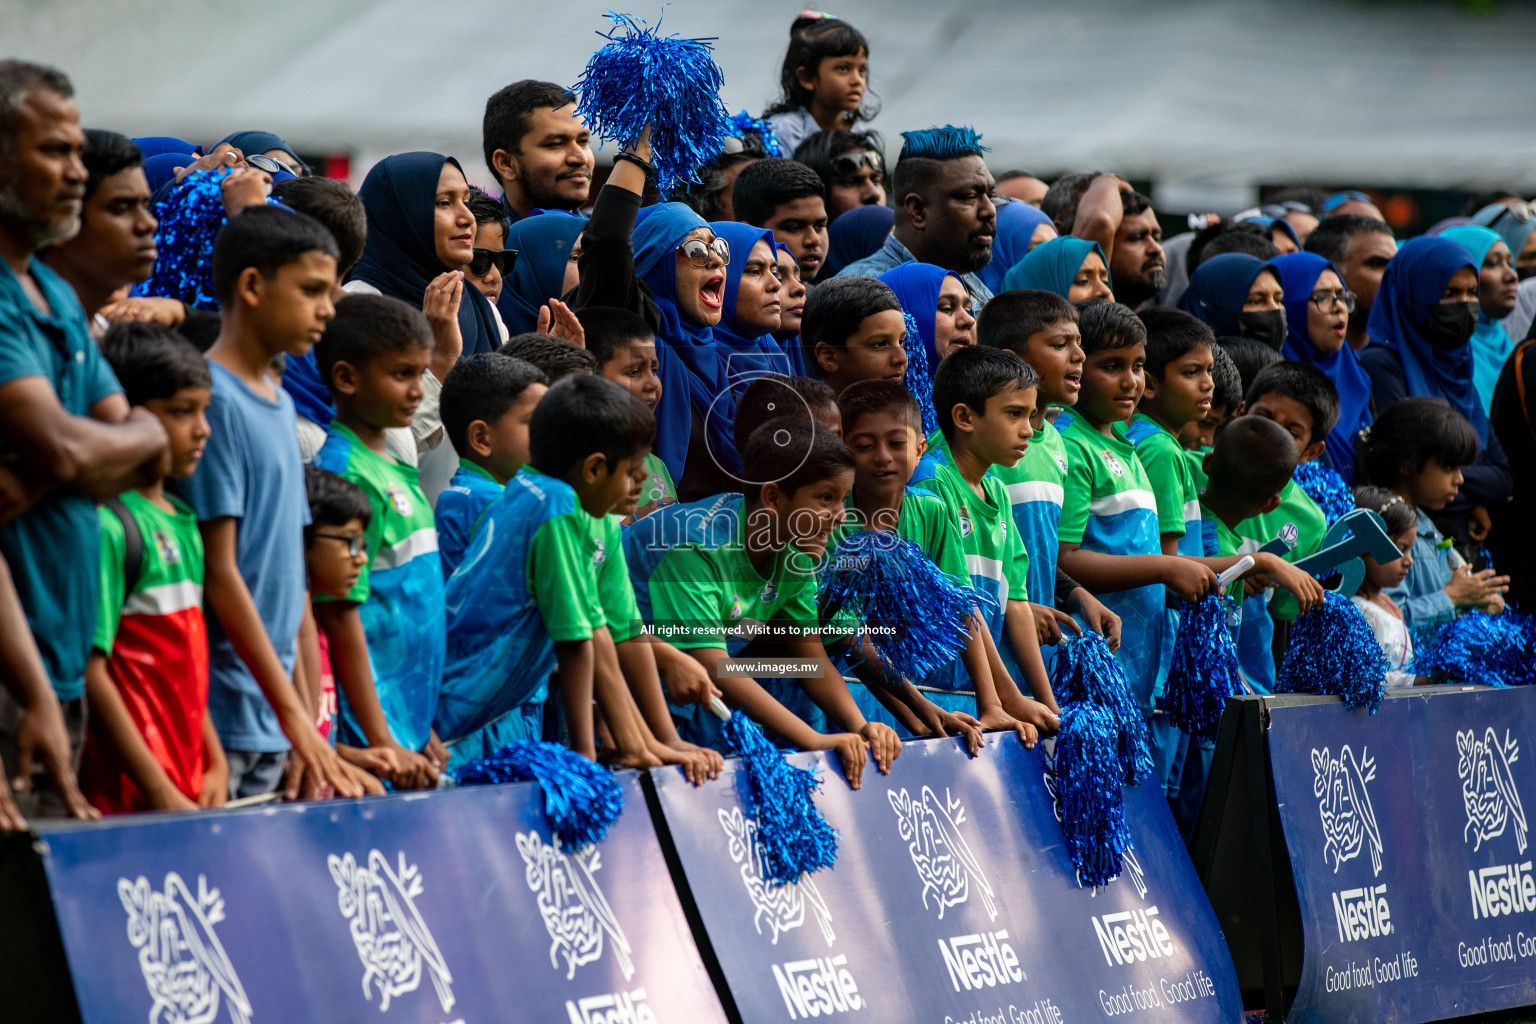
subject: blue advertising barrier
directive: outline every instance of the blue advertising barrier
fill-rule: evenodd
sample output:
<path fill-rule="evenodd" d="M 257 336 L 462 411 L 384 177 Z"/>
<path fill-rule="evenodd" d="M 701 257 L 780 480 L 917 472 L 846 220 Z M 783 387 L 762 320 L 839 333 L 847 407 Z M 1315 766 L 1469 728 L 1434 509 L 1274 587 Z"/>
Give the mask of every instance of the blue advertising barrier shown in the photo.
<path fill-rule="evenodd" d="M 732 784 L 692 788 L 677 772 L 652 772 L 659 807 L 685 881 L 680 881 L 708 939 L 700 944 L 718 965 L 729 999 L 744 1024 L 826 1018 L 934 1024 L 1048 1024 L 1127 1017 L 1142 1021 L 1237 1021 L 1242 1010 L 1230 957 L 1160 790 L 1150 784 L 1126 795 L 1135 849 L 1121 878 L 1100 890 L 1080 887 L 1064 848 L 1041 748 L 1028 752 L 1013 734 L 993 734 L 979 757 L 970 761 L 954 739 L 907 743 L 888 777 L 866 768 L 861 791 L 851 791 L 826 754 L 791 755 L 795 762 L 821 767 L 825 782 L 815 801 L 841 836 L 837 864 L 785 888 L 768 887 L 763 880 L 752 820 L 744 818 Z"/>
<path fill-rule="evenodd" d="M 597 1024 L 710 1023 L 726 1020 L 680 905 L 636 774 L 624 773 L 625 811 L 601 845 L 570 855 L 553 843 L 536 786 L 521 784 L 347 802 L 315 803 L 216 814 L 172 816 L 42 830 L 39 848 L 83 1022 L 148 1021 L 152 1024 L 401 1022 L 482 1024 L 515 1020 Z"/>
<path fill-rule="evenodd" d="M 1296 885 L 1304 942 L 1299 984 L 1287 1021 L 1420 1022 L 1536 1003 L 1536 872 L 1525 799 L 1536 799 L 1536 691 L 1479 689 L 1397 696 L 1373 716 L 1349 712 L 1336 702 L 1270 706 L 1267 735 L 1275 798 Z"/>

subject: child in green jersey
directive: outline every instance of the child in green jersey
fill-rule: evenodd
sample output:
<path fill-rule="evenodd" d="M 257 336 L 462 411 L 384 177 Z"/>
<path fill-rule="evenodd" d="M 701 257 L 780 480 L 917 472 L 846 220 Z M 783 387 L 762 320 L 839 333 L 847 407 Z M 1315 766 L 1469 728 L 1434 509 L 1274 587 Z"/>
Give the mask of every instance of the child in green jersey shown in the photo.
<path fill-rule="evenodd" d="M 93 720 L 80 775 L 82 790 L 105 813 L 223 806 L 227 797 L 228 764 L 208 710 L 209 658 L 202 604 L 204 558 L 196 517 L 189 507 L 164 492 L 162 481 L 128 491 L 101 508 L 101 605 L 86 673 L 86 692 Z M 111 329 L 101 345 L 131 404 L 148 408 L 160 421 L 170 439 L 164 472 L 176 480 L 188 477 L 199 463 L 210 432 L 206 412 L 211 400 L 211 371 L 193 346 L 165 329 L 145 323 L 125 323 Z"/>
<path fill-rule="evenodd" d="M 599 375 L 626 388 L 639 398 L 654 412 L 663 395 L 655 334 L 642 317 L 631 311 L 614 307 L 591 306 L 580 311 L 578 317 L 585 333 L 586 349 L 597 360 Z M 655 452 L 650 452 L 644 462 L 644 475 L 636 508 L 625 515 L 626 523 L 655 511 L 659 507 L 677 501 L 676 487 L 665 464 Z"/>
<path fill-rule="evenodd" d="M 983 692 L 984 680 L 976 680 L 976 717 L 988 728 L 1017 728 L 1028 746 L 1038 732 L 1055 733 L 1059 712 L 1039 653 L 1038 635 L 1027 598 L 1027 560 L 1021 534 L 1013 522 L 1009 498 L 1002 482 L 987 472 L 995 465 L 1015 466 L 1026 453 L 1031 439 L 1040 378 L 1015 354 L 991 348 L 967 347 L 949 354 L 935 373 L 933 395 L 939 426 L 949 446 L 950 457 L 923 486 L 944 500 L 965 549 L 972 586 L 987 598 L 985 641 L 994 693 Z M 1025 700 L 997 652 L 1004 643 L 1009 643 L 1035 700 Z M 957 674 L 962 668 L 958 661 L 949 667 Z"/>
<path fill-rule="evenodd" d="M 1225 423 L 1234 418 L 1243 398 L 1242 382 L 1238 369 L 1222 344 L 1212 347 L 1212 372 L 1213 387 L 1210 409 L 1198 420 L 1179 432 L 1178 438 L 1181 446 L 1189 452 L 1210 450 L 1213 446 L 1215 434 Z M 1191 463 L 1198 465 L 1199 459 L 1193 459 Z"/>
<path fill-rule="evenodd" d="M 389 751 L 397 766 L 390 779 L 399 787 L 414 788 L 436 784 L 436 767 L 446 761 L 446 750 L 427 750 L 441 679 L 445 638 L 442 615 L 443 579 L 432 508 L 420 488 L 418 470 L 395 459 L 385 448 L 385 429 L 409 426 L 424 393 L 421 379 L 432 356 L 432 332 L 420 310 L 387 296 L 354 295 L 337 302 L 337 314 L 316 350 L 317 366 L 336 403 L 337 414 L 313 463 L 357 484 L 368 495 L 373 514 L 368 527 L 369 563 L 345 601 L 317 595 L 314 606 L 317 624 L 326 632 L 339 689 L 338 743 Z"/>

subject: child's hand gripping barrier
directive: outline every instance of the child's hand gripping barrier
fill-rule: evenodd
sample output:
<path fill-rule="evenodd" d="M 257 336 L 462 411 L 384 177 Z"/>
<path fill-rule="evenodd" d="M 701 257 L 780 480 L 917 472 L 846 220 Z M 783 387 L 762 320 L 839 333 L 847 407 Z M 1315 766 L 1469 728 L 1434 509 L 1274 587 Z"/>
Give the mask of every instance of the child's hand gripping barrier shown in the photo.
<path fill-rule="evenodd" d="M 1385 524 L 1380 515 L 1369 509 L 1356 509 L 1338 520 L 1325 535 L 1322 548 L 1314 554 L 1295 563 L 1297 567 L 1323 581 L 1336 572 L 1340 577 L 1334 586 L 1326 588 L 1347 597 L 1354 595 L 1363 581 L 1365 570 L 1363 556 L 1368 555 L 1381 564 L 1397 560 L 1402 555 L 1386 532 Z"/>

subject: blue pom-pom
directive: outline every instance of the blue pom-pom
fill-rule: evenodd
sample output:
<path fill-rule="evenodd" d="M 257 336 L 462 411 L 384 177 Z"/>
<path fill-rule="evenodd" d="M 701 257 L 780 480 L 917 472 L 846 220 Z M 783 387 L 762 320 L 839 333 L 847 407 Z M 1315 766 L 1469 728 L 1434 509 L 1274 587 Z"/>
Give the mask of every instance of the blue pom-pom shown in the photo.
<path fill-rule="evenodd" d="M 594 54 L 574 89 L 580 93 L 577 110 L 592 132 L 625 148 L 632 147 L 649 125 L 652 164 L 656 167 L 655 186 L 665 195 L 682 183 L 698 181 L 695 169 L 710 162 L 721 152 L 724 138 L 734 132 L 731 118 L 718 97 L 724 76 L 712 56 L 711 40 L 659 35 L 660 23 L 653 29 L 634 17 L 609 11 L 606 15 L 615 25 L 607 32 L 597 34 L 610 41 Z"/>
<path fill-rule="evenodd" d="M 1316 460 L 1299 463 L 1293 473 L 1293 481 L 1308 495 L 1324 514 L 1327 524 L 1331 526 L 1356 507 L 1354 497 L 1348 485 L 1338 473 Z"/>
<path fill-rule="evenodd" d="M 932 369 L 928 364 L 925 346 L 922 342 L 918 327 L 911 313 L 904 311 L 908 363 L 904 378 L 905 386 L 918 402 L 925 436 L 931 437 L 939 428 L 932 395 Z"/>
<path fill-rule="evenodd" d="M 1370 625 L 1349 598 L 1332 591 L 1324 591 L 1324 602 L 1299 616 L 1292 629 L 1290 640 L 1278 673 L 1275 693 L 1309 693 L 1339 696 L 1353 711 L 1364 707 L 1374 714 L 1385 697 L 1387 663 Z"/>
<path fill-rule="evenodd" d="M 1087 700 L 1064 704 L 1051 767 L 1058 807 L 1068 852 L 1082 882 L 1095 886 L 1104 885 L 1119 876 L 1122 856 L 1133 847 L 1125 818 L 1121 767 L 1117 751 L 1120 727 L 1111 709 Z"/>
<path fill-rule="evenodd" d="M 966 156 L 980 155 L 991 150 L 981 143 L 982 136 L 969 126 L 944 125 L 940 127 L 901 132 L 904 142 L 898 161 L 913 158 L 925 158 L 944 161 Z"/>
<path fill-rule="evenodd" d="M 1229 599 L 1212 592 L 1195 602 L 1185 602 L 1180 613 L 1180 623 L 1161 705 L 1176 725 L 1195 739 L 1215 739 L 1228 696 L 1243 693 L 1236 648 L 1228 623 Z"/>
<path fill-rule="evenodd" d="M 608 770 L 559 744 L 539 741 L 516 741 L 497 750 L 485 758 L 470 762 L 450 774 L 459 785 L 499 784 L 518 781 L 537 781 L 543 793 L 545 813 L 564 850 L 575 851 L 600 841 L 622 812 L 624 803 L 621 786 Z"/>
<path fill-rule="evenodd" d="M 222 195 L 222 182 L 232 172 L 228 167 L 212 171 L 192 170 L 154 207 L 158 223 L 155 236 L 158 254 L 151 277 L 130 289 L 132 295 L 174 298 L 189 306 L 214 311 L 220 310 L 212 282 L 212 251 L 218 234 L 227 221 Z M 280 205 L 276 198 L 269 197 L 268 203 Z"/>
<path fill-rule="evenodd" d="M 889 532 L 868 529 L 856 531 L 840 542 L 821 579 L 819 601 L 829 616 L 850 615 L 869 629 L 869 640 L 886 667 L 901 678 L 922 679 L 955 659 L 967 645 L 967 624 L 977 606 L 975 590 L 946 576 L 917 545 Z"/>
<path fill-rule="evenodd" d="M 1138 785 L 1150 775 L 1153 765 L 1146 722 L 1140 710 L 1130 696 L 1129 685 L 1115 656 L 1102 635 L 1085 629 L 1082 635 L 1066 635 L 1058 646 L 1053 687 L 1056 697 L 1064 709 L 1068 703 L 1087 702 L 1107 708 L 1112 712 L 1118 728 L 1117 752 L 1125 784 Z"/>
<path fill-rule="evenodd" d="M 726 740 L 741 758 L 741 769 L 736 774 L 738 793 L 744 815 L 757 823 L 757 839 L 762 848 L 765 877 L 770 885 L 780 886 L 797 882 L 802 875 L 835 864 L 839 834 L 827 823 L 811 797 L 821 784 L 816 769 L 793 766 L 743 711 L 736 711 L 722 726 Z"/>
<path fill-rule="evenodd" d="M 1413 666 L 1414 672 L 1436 683 L 1483 684 L 1499 687 L 1536 684 L 1536 622 L 1518 612 L 1508 611 L 1496 616 L 1474 611 L 1451 621 L 1419 647 Z"/>
<path fill-rule="evenodd" d="M 760 138 L 763 151 L 768 157 L 783 157 L 782 149 L 770 123 L 766 120 L 753 117 L 745 109 L 730 118 L 733 129 L 729 134 L 737 138 L 744 138 L 749 134 L 755 134 Z"/>

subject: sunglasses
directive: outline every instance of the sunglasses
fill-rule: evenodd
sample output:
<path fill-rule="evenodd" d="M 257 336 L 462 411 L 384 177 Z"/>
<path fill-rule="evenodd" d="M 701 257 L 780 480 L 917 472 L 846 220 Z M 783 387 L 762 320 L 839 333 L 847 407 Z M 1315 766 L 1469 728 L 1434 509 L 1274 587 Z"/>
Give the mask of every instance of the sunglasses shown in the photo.
<path fill-rule="evenodd" d="M 258 154 L 245 157 L 245 161 L 247 165 L 264 171 L 268 173 L 284 173 L 291 174 L 297 177 L 307 177 L 310 173 L 308 168 L 301 161 L 297 167 L 292 167 L 283 162 L 262 154 Z"/>
<path fill-rule="evenodd" d="M 355 558 L 366 551 L 367 539 L 364 533 L 345 535 L 317 532 L 312 535 L 316 538 L 331 539 L 346 544 L 349 556 Z"/>
<path fill-rule="evenodd" d="M 1345 190 L 1329 196 L 1323 203 L 1321 207 L 1322 212 L 1327 213 L 1350 201 L 1354 201 L 1375 204 L 1370 196 L 1358 190 Z"/>
<path fill-rule="evenodd" d="M 475 277 L 485 277 L 489 272 L 493 264 L 503 277 L 514 267 L 520 251 L 513 249 L 495 250 L 477 247 L 472 249 L 472 258 L 468 265 L 468 273 Z"/>
<path fill-rule="evenodd" d="M 880 153 L 871 150 L 844 154 L 831 158 L 830 166 L 835 176 L 845 178 L 855 176 L 867 167 L 877 174 L 883 173 L 883 159 Z"/>
<path fill-rule="evenodd" d="M 712 256 L 718 258 L 723 264 L 730 264 L 730 247 L 725 239 L 716 237 L 712 242 L 707 243 L 701 239 L 694 238 L 686 240 L 678 249 L 694 267 L 705 268 L 709 265 Z"/>

